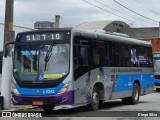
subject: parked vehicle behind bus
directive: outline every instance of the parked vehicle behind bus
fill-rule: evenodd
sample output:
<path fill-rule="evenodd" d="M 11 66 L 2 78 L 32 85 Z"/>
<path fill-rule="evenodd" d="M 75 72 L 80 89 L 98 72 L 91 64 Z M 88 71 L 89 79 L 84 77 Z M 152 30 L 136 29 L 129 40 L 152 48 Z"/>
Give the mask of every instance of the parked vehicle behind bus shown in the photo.
<path fill-rule="evenodd" d="M 156 92 L 160 92 L 160 53 L 153 53 L 154 65 L 154 79 Z"/>

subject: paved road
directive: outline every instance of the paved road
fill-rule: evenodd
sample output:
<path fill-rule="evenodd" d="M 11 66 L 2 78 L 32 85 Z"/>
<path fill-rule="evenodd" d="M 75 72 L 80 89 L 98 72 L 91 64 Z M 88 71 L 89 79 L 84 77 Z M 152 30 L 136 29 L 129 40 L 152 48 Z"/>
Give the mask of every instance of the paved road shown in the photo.
<path fill-rule="evenodd" d="M 141 95 L 139 104 L 133 105 L 125 105 L 119 100 L 110 101 L 102 105 L 98 111 L 87 111 L 89 110 L 85 108 L 87 107 L 82 107 L 71 109 L 66 110 L 66 109 L 59 110 L 55 110 L 49 113 L 44 112 L 41 108 L 31 110 L 34 112 L 37 112 L 42 114 L 43 117 L 50 117 L 45 119 L 51 119 L 51 117 L 54 117 L 54 120 L 74 120 L 72 119 L 81 120 L 86 120 L 90 119 L 94 120 L 98 119 L 99 120 L 145 120 L 158 120 L 160 119 L 160 93 L 153 93 L 145 96 L 142 96 Z M 145 117 L 143 116 L 148 116 L 146 115 L 153 115 L 154 117 Z M 44 119 L 45 118 L 39 118 L 38 120 Z M 159 116 L 159 118 L 155 117 L 157 115 Z M 139 114 L 142 117 L 138 117 Z"/>

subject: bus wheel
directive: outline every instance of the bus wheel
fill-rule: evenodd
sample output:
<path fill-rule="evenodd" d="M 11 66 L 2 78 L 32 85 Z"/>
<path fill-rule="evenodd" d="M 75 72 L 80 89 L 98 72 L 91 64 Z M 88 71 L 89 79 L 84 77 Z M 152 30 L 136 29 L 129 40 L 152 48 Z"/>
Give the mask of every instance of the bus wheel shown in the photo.
<path fill-rule="evenodd" d="M 98 110 L 99 106 L 99 96 L 97 87 L 94 87 L 93 90 L 91 101 L 91 103 L 86 106 L 90 109 L 89 110 L 95 111 L 93 110 Z"/>
<path fill-rule="evenodd" d="M 160 92 L 160 88 L 156 88 L 156 92 Z"/>
<path fill-rule="evenodd" d="M 42 108 L 44 111 L 49 112 L 53 111 L 53 110 L 55 106 L 51 105 L 43 105 Z"/>
<path fill-rule="evenodd" d="M 136 83 L 135 82 L 132 92 L 132 96 L 131 97 L 123 98 L 122 97 L 122 102 L 125 104 L 137 104 L 139 101 L 140 92 L 140 88 L 138 84 Z"/>

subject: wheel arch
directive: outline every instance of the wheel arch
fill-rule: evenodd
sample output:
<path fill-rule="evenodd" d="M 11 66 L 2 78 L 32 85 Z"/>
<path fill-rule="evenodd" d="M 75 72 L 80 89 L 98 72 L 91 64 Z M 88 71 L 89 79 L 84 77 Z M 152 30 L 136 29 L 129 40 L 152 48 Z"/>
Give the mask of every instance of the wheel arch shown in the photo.
<path fill-rule="evenodd" d="M 100 98 L 100 100 L 104 100 L 105 94 L 104 96 L 105 90 L 104 92 L 105 88 L 104 90 L 104 84 L 101 82 L 98 82 L 94 83 L 93 87 L 97 87 L 99 96 Z"/>

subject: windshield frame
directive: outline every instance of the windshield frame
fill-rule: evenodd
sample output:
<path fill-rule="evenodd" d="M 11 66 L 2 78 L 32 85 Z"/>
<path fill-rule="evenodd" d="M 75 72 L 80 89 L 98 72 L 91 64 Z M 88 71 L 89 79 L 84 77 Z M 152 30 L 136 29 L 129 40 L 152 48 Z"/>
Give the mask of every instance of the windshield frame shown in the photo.
<path fill-rule="evenodd" d="M 56 40 L 52 41 L 38 41 L 22 42 L 15 42 L 15 48 L 14 48 L 15 50 L 18 45 L 19 46 L 24 46 L 28 45 L 30 46 L 37 45 L 35 46 L 39 47 L 39 51 L 40 52 L 40 47 L 42 45 L 50 45 L 54 43 L 55 45 L 55 43 L 58 44 L 68 44 L 69 46 L 69 57 L 68 61 L 69 59 L 68 63 L 69 61 L 68 66 L 68 73 L 60 78 L 55 79 L 51 80 L 37 81 L 39 80 L 31 81 L 23 81 L 19 79 L 19 78 L 15 76 L 14 72 L 13 72 L 13 76 L 16 81 L 19 85 L 22 84 L 28 84 L 35 83 L 39 84 L 44 83 L 52 85 L 50 84 L 52 83 L 56 83 L 54 84 L 62 82 L 68 75 L 70 72 L 70 68 L 71 70 L 70 65 L 70 61 L 71 57 L 70 59 L 71 49 L 71 45 L 69 41 L 63 40 L 58 41 L 60 40 Z M 16 55 L 15 54 L 17 52 L 16 50 L 14 51 L 13 66 L 13 70 L 14 70 Z M 40 68 L 38 67 L 37 75 L 37 78 L 35 79 L 38 79 L 38 75 L 40 71 L 39 70 Z M 39 67 L 39 64 L 40 54 L 41 53 L 39 53 L 38 58 L 38 65 Z M 23 85 L 21 86 L 26 86 L 24 85 Z"/>

